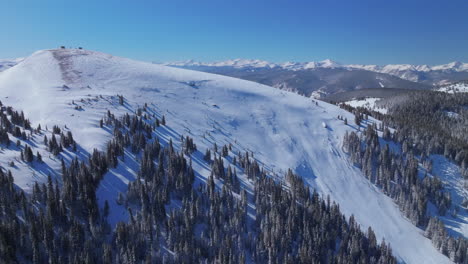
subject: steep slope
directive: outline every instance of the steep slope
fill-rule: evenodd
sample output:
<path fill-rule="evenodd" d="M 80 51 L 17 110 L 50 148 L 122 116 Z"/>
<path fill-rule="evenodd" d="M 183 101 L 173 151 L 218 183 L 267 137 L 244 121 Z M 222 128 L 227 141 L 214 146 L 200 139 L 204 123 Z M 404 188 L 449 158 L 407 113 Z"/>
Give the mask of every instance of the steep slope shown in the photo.
<path fill-rule="evenodd" d="M 345 125 L 335 117 L 340 115 L 352 120 L 353 116 L 345 111 L 323 102 L 316 104 L 308 98 L 255 83 L 216 75 L 139 62 L 90 51 L 78 50 L 48 50 L 37 52 L 13 68 L 0 74 L 1 101 L 23 111 L 34 123 L 49 126 L 56 124 L 66 125 L 73 131 L 75 139 L 89 153 L 94 147 L 102 148 L 110 135 L 99 128 L 99 121 L 110 108 L 115 114 L 123 114 L 147 103 L 166 115 L 174 129 L 185 132 L 196 140 L 199 149 L 204 149 L 214 142 L 234 143 L 238 149 L 252 151 L 254 155 L 267 169 L 278 173 L 292 168 L 322 194 L 327 195 L 340 204 L 340 208 L 347 215 L 353 214 L 362 227 L 373 226 L 379 239 L 385 238 L 391 245 L 396 256 L 408 263 L 445 263 L 450 261 L 434 248 L 429 240 L 422 236 L 422 232 L 405 219 L 391 200 L 367 182 L 359 170 L 349 163 L 341 147 L 344 132 L 357 128 Z M 129 105 L 117 106 L 104 100 L 118 94 L 124 96 Z M 82 102 L 82 108 L 77 110 L 73 102 Z M 328 128 L 321 127 L 324 122 Z M 207 174 L 200 169 L 200 174 Z"/>

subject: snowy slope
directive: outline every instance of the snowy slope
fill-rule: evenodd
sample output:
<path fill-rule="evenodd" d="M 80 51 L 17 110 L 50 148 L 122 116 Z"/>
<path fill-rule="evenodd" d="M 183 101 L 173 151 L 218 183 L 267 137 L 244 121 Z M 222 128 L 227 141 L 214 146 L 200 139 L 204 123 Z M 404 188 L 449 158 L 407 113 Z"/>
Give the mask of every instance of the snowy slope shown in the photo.
<path fill-rule="evenodd" d="M 438 91 L 450 93 L 464 93 L 468 92 L 468 81 L 457 82 L 443 86 L 442 86 L 436 89 Z"/>
<path fill-rule="evenodd" d="M 375 98 L 371 97 L 373 98 L 356 99 L 344 102 L 344 103 L 353 107 L 363 107 L 368 109 L 371 110 L 379 112 L 383 114 L 385 114 L 387 113 L 387 109 L 382 107 L 379 107 L 376 103 L 382 98 Z"/>
<path fill-rule="evenodd" d="M 279 173 L 291 167 L 311 185 L 340 204 L 340 208 L 347 216 L 353 214 L 364 229 L 371 225 L 379 239 L 385 238 L 391 245 L 396 256 L 408 263 L 446 263 L 450 261 L 435 249 L 429 240 L 422 236 L 422 232 L 403 217 L 394 203 L 368 182 L 348 160 L 341 147 L 341 141 L 346 130 L 356 129 L 335 118 L 340 115 L 352 120 L 352 115 L 335 106 L 322 102 L 317 105 L 308 98 L 255 83 L 227 77 L 140 62 L 86 50 L 46 50 L 37 52 L 14 67 L 0 74 L 0 100 L 6 104 L 24 110 L 35 126 L 38 122 L 43 126 L 57 124 L 67 125 L 72 131 L 76 141 L 88 152 L 95 148 L 102 148 L 110 135 L 98 127 L 99 119 L 110 109 L 117 114 L 132 111 L 146 102 L 165 115 L 171 127 L 193 137 L 199 149 L 204 149 L 216 142 L 235 142 L 238 148 L 252 151 L 267 169 Z M 123 94 L 130 106 L 116 106 L 105 99 L 118 94 Z M 84 106 L 82 111 L 75 110 L 72 101 L 81 102 Z M 15 177 L 27 177 L 28 171 L 18 171 Z M 15 179 L 21 188 L 25 180 Z M 323 122 L 328 128 L 322 127 Z"/>

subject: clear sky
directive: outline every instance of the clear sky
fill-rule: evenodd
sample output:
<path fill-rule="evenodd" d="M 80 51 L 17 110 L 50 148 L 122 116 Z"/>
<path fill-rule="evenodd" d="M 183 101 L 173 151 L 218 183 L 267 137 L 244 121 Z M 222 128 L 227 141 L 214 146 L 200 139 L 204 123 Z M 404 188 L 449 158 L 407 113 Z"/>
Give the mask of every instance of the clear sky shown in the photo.
<path fill-rule="evenodd" d="M 310 0 L 170 0 L 163 1 L 85 0 L 0 0 L 0 58 L 10 58 L 26 56 L 36 50 L 57 47 L 61 45 L 91 49 L 140 60 L 161 62 L 192 59 L 206 61 L 222 60 L 236 58 L 256 58 L 275 62 L 288 61 L 316 61 L 328 58 L 343 63 L 378 64 L 397 63 L 428 64 L 432 65 L 456 61 L 468 62 L 468 0 L 462 0 L 324 0 L 320 1 Z"/>

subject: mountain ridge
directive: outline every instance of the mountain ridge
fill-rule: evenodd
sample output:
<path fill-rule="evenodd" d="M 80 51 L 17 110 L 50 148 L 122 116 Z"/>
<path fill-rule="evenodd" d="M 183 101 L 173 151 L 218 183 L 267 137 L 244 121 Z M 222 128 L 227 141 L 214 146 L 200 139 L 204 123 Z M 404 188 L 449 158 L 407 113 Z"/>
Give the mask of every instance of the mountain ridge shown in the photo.
<path fill-rule="evenodd" d="M 416 64 L 386 64 L 382 65 L 368 64 L 342 64 L 331 59 L 327 59 L 320 61 L 313 61 L 299 62 L 289 61 L 280 63 L 276 63 L 257 59 L 241 59 L 239 58 L 230 60 L 210 62 L 206 62 L 191 60 L 184 61 L 166 62 L 161 64 L 169 66 L 181 66 L 185 67 L 192 66 L 228 67 L 251 68 L 258 68 L 267 67 L 272 68 L 277 67 L 290 70 L 302 70 L 314 68 L 338 68 L 361 69 L 382 72 L 389 72 L 393 70 L 397 70 L 402 71 L 407 70 L 411 70 L 424 72 L 442 70 L 468 71 L 468 63 L 466 63 L 455 61 L 445 64 L 431 66 L 424 64 L 420 65 Z"/>
<path fill-rule="evenodd" d="M 287 71 L 310 71 L 324 69 L 341 69 L 349 71 L 363 70 L 378 73 L 391 75 L 406 80 L 431 85 L 439 85 L 448 83 L 454 81 L 460 81 L 468 78 L 468 63 L 464 63 L 456 61 L 445 64 L 432 66 L 426 65 L 399 64 L 375 65 L 351 64 L 341 64 L 329 59 L 317 62 L 295 62 L 273 63 L 267 61 L 243 59 L 236 59 L 234 60 L 222 61 L 210 63 L 204 62 L 197 62 L 192 60 L 183 62 L 175 62 L 163 63 L 163 65 L 186 68 L 198 69 L 231 68 L 237 70 L 256 71 L 264 69 L 275 70 L 281 69 Z M 367 88 L 376 88 L 374 87 L 364 87 Z M 404 87 L 394 87 L 397 88 L 406 88 Z"/>

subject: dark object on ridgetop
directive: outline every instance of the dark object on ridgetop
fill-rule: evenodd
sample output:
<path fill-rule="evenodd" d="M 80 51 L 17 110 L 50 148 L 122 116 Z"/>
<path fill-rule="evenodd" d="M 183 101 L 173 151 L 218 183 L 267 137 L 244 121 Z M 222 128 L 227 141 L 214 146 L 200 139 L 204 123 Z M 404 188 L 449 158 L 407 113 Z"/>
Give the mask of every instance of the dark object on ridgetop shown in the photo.
<path fill-rule="evenodd" d="M 65 49 L 65 46 L 60 46 L 61 49 Z"/>
<path fill-rule="evenodd" d="M 79 51 L 80 50 L 84 49 L 82 47 L 78 47 Z"/>

